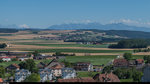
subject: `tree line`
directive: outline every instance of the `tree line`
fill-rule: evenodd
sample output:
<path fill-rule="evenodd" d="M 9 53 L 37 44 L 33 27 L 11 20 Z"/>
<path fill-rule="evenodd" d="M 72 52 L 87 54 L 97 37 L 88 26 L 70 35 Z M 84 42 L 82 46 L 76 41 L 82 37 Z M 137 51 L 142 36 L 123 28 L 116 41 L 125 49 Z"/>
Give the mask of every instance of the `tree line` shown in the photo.
<path fill-rule="evenodd" d="M 109 48 L 147 48 L 148 46 L 149 44 L 150 46 L 150 41 L 149 40 L 139 39 L 128 39 L 126 40 L 122 40 L 120 41 L 116 44 L 109 45 Z"/>

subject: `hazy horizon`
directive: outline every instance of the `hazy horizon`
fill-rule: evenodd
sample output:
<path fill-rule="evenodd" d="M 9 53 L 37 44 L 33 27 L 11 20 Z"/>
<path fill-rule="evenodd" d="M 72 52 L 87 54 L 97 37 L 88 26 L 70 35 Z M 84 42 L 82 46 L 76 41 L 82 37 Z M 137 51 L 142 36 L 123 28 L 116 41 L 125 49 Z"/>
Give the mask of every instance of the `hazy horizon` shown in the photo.
<path fill-rule="evenodd" d="M 91 23 L 95 22 L 103 24 L 118 23 L 122 23 L 130 25 L 146 27 L 150 27 L 150 11 L 148 11 L 150 8 L 150 1 L 148 0 L 124 0 L 126 1 L 120 0 L 71 0 L 43 0 L 1 0 L 0 3 L 0 12 L 1 10 L 0 19 L 0 25 L 16 25 L 20 27 L 29 28 L 46 28 L 52 25 L 66 24 L 71 23 Z"/>

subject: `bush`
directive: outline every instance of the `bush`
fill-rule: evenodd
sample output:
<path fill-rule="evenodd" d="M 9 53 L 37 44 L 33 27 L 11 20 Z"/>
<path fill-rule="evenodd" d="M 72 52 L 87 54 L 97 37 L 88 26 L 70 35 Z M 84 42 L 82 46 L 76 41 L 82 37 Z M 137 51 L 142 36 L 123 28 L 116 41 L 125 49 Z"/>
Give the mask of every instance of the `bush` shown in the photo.
<path fill-rule="evenodd" d="M 0 48 L 6 48 L 7 47 L 6 43 L 2 43 L 1 45 L 0 43 Z"/>
<path fill-rule="evenodd" d="M 26 78 L 24 82 L 40 82 L 40 75 L 35 73 L 32 73 L 31 75 Z"/>

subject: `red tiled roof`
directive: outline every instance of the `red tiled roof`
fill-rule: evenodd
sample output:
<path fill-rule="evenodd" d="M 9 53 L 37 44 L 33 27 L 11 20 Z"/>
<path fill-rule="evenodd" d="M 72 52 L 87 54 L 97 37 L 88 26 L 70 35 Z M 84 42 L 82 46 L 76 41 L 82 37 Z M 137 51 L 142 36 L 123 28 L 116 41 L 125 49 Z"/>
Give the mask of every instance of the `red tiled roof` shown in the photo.
<path fill-rule="evenodd" d="M 113 62 L 114 66 L 127 66 L 128 65 L 128 61 L 125 59 L 115 59 Z"/>
<path fill-rule="evenodd" d="M 143 63 L 144 61 L 144 59 L 137 59 L 135 60 L 139 63 Z"/>
<path fill-rule="evenodd" d="M 15 64 L 11 64 L 17 68 L 21 68 L 20 67 L 19 65 L 14 63 Z"/>
<path fill-rule="evenodd" d="M 0 78 L 0 82 L 3 82 L 2 78 Z"/>
<path fill-rule="evenodd" d="M 58 82 L 96 82 L 93 78 L 87 77 L 81 77 L 83 78 L 79 78 L 69 79 L 58 79 L 57 83 Z"/>
<path fill-rule="evenodd" d="M 61 65 L 57 64 L 53 66 L 52 65 L 51 69 L 59 69 L 63 68 Z"/>
<path fill-rule="evenodd" d="M 94 77 L 95 80 L 98 79 L 98 82 L 120 82 L 119 78 L 115 75 L 112 73 L 108 74 L 96 74 Z"/>

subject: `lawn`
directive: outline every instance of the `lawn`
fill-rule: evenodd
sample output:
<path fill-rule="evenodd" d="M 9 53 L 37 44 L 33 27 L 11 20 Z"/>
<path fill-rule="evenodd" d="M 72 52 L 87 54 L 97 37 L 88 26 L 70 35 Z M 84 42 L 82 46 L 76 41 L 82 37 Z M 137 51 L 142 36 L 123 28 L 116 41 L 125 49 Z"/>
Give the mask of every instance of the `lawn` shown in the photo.
<path fill-rule="evenodd" d="M 8 62 L 4 62 L 0 63 L 0 65 L 4 66 L 5 67 L 6 67 L 14 63 L 18 64 L 22 61 L 12 61 Z"/>
<path fill-rule="evenodd" d="M 132 50 L 96 50 L 82 49 L 38 49 L 36 50 L 40 53 L 44 53 L 55 52 L 66 52 L 79 53 L 126 53 L 124 52 L 132 53 Z M 36 51 L 34 50 L 29 50 L 32 51 Z M 27 50 L 28 50 L 28 49 L 27 48 Z"/>
<path fill-rule="evenodd" d="M 134 82 L 133 79 L 120 79 L 120 82 Z"/>
<path fill-rule="evenodd" d="M 100 55 L 98 56 L 66 56 L 66 59 L 64 60 L 71 62 L 71 63 L 80 62 L 90 62 L 94 65 L 99 65 L 106 64 L 112 60 L 113 59 L 117 57 L 116 55 L 112 55 L 104 56 Z M 61 62 L 63 59 L 60 59 Z"/>
<path fill-rule="evenodd" d="M 132 59 L 144 59 L 142 58 L 146 55 L 134 55 L 133 54 Z"/>
<path fill-rule="evenodd" d="M 83 71 L 79 71 L 81 72 L 77 72 L 77 76 L 80 77 L 92 77 L 101 72 L 93 72 Z"/>
<path fill-rule="evenodd" d="M 46 64 L 50 62 L 51 62 L 52 59 L 46 59 L 42 60 L 34 60 L 36 64 L 37 64 L 41 62 L 46 63 Z"/>
<path fill-rule="evenodd" d="M 6 67 L 14 63 L 18 64 L 22 62 L 23 61 L 11 61 L 9 62 L 4 62 L 0 63 L 0 65 L 4 66 L 5 67 Z M 47 60 L 49 59 L 46 59 L 42 60 L 34 60 L 36 64 L 40 63 L 41 62 L 48 63 L 52 60 L 51 59 Z"/>

